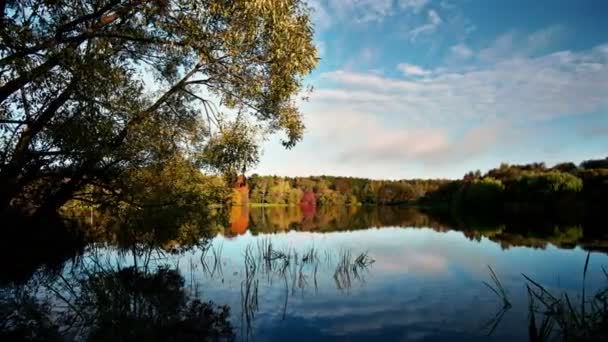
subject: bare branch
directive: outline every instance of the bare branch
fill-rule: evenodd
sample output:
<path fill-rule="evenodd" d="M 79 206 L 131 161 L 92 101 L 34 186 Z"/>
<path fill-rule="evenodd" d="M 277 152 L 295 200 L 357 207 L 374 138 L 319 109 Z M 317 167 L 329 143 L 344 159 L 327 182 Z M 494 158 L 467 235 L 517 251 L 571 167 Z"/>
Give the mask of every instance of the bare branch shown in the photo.
<path fill-rule="evenodd" d="M 212 102 L 197 95 L 185 88 L 182 88 L 184 89 L 180 89 L 189 95 L 199 100 L 203 103 L 204 109 L 205 110 L 208 121 L 209 129 L 211 129 L 211 117 L 209 113 L 213 116 L 214 120 L 213 120 L 217 127 L 221 130 L 221 126 L 219 118 L 216 115 L 211 107 Z"/>
<path fill-rule="evenodd" d="M 189 81 L 184 84 L 186 85 L 198 84 L 196 85 L 204 84 L 208 84 L 212 79 L 213 78 L 209 78 L 205 79 L 202 79 Z"/>

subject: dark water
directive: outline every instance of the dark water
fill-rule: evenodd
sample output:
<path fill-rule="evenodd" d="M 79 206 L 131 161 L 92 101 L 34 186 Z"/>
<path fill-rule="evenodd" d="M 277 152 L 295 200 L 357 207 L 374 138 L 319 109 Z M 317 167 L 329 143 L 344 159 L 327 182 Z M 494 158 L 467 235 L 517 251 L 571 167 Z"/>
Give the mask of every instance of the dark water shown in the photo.
<path fill-rule="evenodd" d="M 529 298 L 523 273 L 555 294 L 568 293 L 573 303 L 580 303 L 586 258 L 590 252 L 585 284 L 588 295 L 608 287 L 602 266 L 608 264 L 608 257 L 602 250 L 605 241 L 589 235 L 581 225 L 497 224 L 477 226 L 437 219 L 410 208 L 356 208 L 298 209 L 294 208 L 233 208 L 226 220 L 219 219 L 212 226 L 217 235 L 208 242 L 185 246 L 180 236 L 155 244 L 140 242 L 130 245 L 119 242 L 116 236 L 90 243 L 75 257 L 53 267 L 40 266 L 25 279 L 2 281 L 0 324 L 5 336 L 28 336 L 42 340 L 188 340 L 234 338 L 238 340 L 276 341 L 375 340 L 395 341 L 410 340 L 492 340 L 511 341 L 529 339 Z M 511 306 L 505 309 L 502 298 L 484 284 L 484 280 L 497 290 L 502 287 Z M 500 286 L 491 280 L 491 266 L 500 281 Z M 185 227 L 176 234 L 187 235 L 191 230 Z"/>

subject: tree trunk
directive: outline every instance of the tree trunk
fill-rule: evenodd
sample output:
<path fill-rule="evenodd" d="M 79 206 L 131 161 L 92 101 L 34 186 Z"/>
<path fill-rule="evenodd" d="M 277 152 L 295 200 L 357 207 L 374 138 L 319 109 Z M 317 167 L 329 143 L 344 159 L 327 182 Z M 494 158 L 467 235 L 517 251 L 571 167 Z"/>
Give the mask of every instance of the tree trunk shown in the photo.
<path fill-rule="evenodd" d="M 55 55 L 42 64 L 27 73 L 22 75 L 17 78 L 10 81 L 4 84 L 0 89 L 0 104 L 5 100 L 11 95 L 35 79 L 36 79 L 45 74 L 53 68 L 59 64 L 60 59 L 58 55 Z"/>
<path fill-rule="evenodd" d="M 81 177 L 74 177 L 66 183 L 56 192 L 49 198 L 45 199 L 41 206 L 36 210 L 33 216 L 37 218 L 43 218 L 50 215 L 56 214 L 59 209 L 67 202 L 73 197 L 74 193 L 80 189 L 84 184 L 84 183 Z"/>
<path fill-rule="evenodd" d="M 0 20 L 2 20 L 4 18 L 6 5 L 6 0 L 0 0 Z"/>
<path fill-rule="evenodd" d="M 76 82 L 72 81 L 64 91 L 55 99 L 54 99 L 34 123 L 28 124 L 24 131 L 22 132 L 13 152 L 10 162 L 6 164 L 0 172 L 0 179 L 3 184 L 0 194 L 0 208 L 7 208 L 15 197 L 22 192 L 25 185 L 20 180 L 26 165 L 32 161 L 32 156 L 29 150 L 30 145 L 35 136 L 44 128 L 53 117 L 58 109 L 68 100 L 75 87 Z M 30 169 L 28 173 L 37 172 Z"/>

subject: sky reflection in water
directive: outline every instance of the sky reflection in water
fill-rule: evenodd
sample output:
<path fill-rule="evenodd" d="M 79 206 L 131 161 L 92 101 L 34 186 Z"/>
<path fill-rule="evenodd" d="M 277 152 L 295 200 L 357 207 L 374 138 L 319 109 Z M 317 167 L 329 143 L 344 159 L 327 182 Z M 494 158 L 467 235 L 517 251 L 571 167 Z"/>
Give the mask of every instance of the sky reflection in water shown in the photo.
<path fill-rule="evenodd" d="M 212 279 L 197 272 L 196 280 L 200 285 L 202 296 L 232 306 L 234 319 L 243 339 L 252 338 L 260 340 L 317 340 L 381 338 L 387 340 L 415 339 L 419 340 L 472 339 L 511 340 L 515 338 L 527 338 L 527 295 L 521 272 L 555 290 L 580 291 L 583 268 L 587 252 L 579 248 L 561 249 L 549 244 L 545 249 L 514 247 L 503 249 L 501 245 L 484 237 L 478 241 L 467 238 L 461 231 L 440 232 L 429 228 L 384 227 L 353 231 L 329 232 L 325 233 L 296 231 L 253 235 L 249 232 L 233 237 L 217 236 L 212 244 L 223 247 L 223 276 L 216 276 Z M 242 319 L 243 252 L 248 246 L 255 246 L 269 238 L 275 250 L 296 250 L 301 255 L 312 247 L 318 251 L 321 261 L 318 269 L 316 289 L 312 284 L 314 268 L 307 266 L 303 268 L 305 281 L 302 286 L 298 267 L 290 267 L 286 282 L 279 276 L 259 275 L 258 306 L 248 332 L 246 319 Z M 341 251 L 350 251 L 355 255 L 365 252 L 376 261 L 348 288 L 340 288 L 334 278 L 336 261 L 327 261 L 324 253 L 331 253 L 335 259 Z M 489 330 L 485 325 L 501 307 L 501 300 L 483 285 L 481 281 L 490 281 L 488 265 L 495 270 L 508 293 L 513 306 L 505 315 L 491 337 L 486 336 Z M 592 253 L 587 283 L 589 292 L 606 284 L 600 266 L 608 264 L 608 257 L 602 253 Z M 185 255 L 197 261 L 198 254 Z"/>

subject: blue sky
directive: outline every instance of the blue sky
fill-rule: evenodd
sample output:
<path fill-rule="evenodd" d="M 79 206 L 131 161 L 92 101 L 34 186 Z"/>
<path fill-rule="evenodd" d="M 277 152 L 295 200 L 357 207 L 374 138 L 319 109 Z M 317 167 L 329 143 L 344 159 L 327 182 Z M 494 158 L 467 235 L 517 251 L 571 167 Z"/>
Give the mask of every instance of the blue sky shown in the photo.
<path fill-rule="evenodd" d="M 261 164 L 251 172 L 292 176 L 319 175 L 323 174 L 377 178 L 458 178 L 470 170 L 485 170 L 506 163 L 577 161 L 608 156 L 608 11 L 608 1 L 598 0 L 509 0 L 309 0 L 310 7 L 314 8 L 315 36 L 321 59 L 318 69 L 305 81 L 315 89 L 309 101 L 301 104 L 307 130 L 303 141 L 292 150 L 283 150 L 276 137 L 266 140 Z"/>

